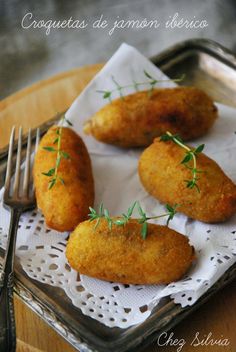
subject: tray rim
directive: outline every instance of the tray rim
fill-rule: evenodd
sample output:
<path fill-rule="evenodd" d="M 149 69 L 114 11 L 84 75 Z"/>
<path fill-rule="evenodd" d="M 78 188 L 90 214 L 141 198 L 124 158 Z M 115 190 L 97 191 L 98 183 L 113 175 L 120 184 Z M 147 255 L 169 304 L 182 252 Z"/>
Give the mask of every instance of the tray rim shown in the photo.
<path fill-rule="evenodd" d="M 175 314 L 168 321 L 157 330 L 156 325 L 158 325 L 155 315 L 149 317 L 149 324 L 152 325 L 152 331 L 145 336 L 144 335 L 140 336 L 140 344 L 131 346 L 128 348 L 116 350 L 115 342 L 107 343 L 105 351 L 110 351 L 110 347 L 115 351 L 123 352 L 128 351 L 138 351 L 142 348 L 146 347 L 158 338 L 163 331 L 168 331 L 209 300 L 215 293 L 219 291 L 236 278 L 236 262 L 224 274 L 193 306 L 189 306 L 182 308 L 179 304 L 175 304 L 173 300 L 170 300 L 165 306 L 165 310 L 170 313 L 172 312 Z M 14 291 L 27 306 L 29 307 L 60 335 L 67 340 L 70 344 L 81 352 L 99 352 L 103 350 L 92 347 L 80 336 L 74 334 L 64 321 L 62 317 L 50 307 L 50 303 L 41 302 L 33 290 L 25 287 L 16 275 L 15 282 Z M 123 344 L 126 341 L 119 341 L 119 343 Z M 135 325 L 134 328 L 143 325 Z M 166 312 L 165 311 L 161 314 L 164 316 Z M 124 340 L 128 339 L 124 336 Z"/>
<path fill-rule="evenodd" d="M 15 291 L 20 298 L 47 323 L 71 344 L 82 352 L 97 352 L 98 350 L 93 347 L 91 348 L 88 343 L 78 336 L 78 330 L 76 337 L 72 330 L 66 325 L 61 316 L 54 312 L 52 308 L 44 302 L 42 302 L 38 299 L 37 295 L 24 285 L 16 276 Z M 236 58 L 232 52 L 221 45 L 209 39 L 196 38 L 180 42 L 168 48 L 159 54 L 151 58 L 151 61 L 155 64 L 161 66 L 166 62 L 176 55 L 194 49 L 199 51 L 208 53 L 227 65 L 236 70 Z M 218 291 L 230 282 L 236 278 L 236 263 L 227 270 L 227 271 L 194 305 L 183 308 L 171 301 L 169 302 L 170 310 L 176 310 L 178 306 L 179 311 L 175 318 L 174 322 L 171 321 L 164 325 L 165 331 L 167 331 L 208 300 L 214 293 Z M 134 345 L 130 348 L 140 348 L 145 346 L 155 340 L 162 331 L 154 328 L 153 331 L 148 330 L 145 335 L 140 336 L 140 343 L 136 341 Z M 56 117 L 42 125 L 42 131 L 46 130 L 59 116 L 57 115 Z M 5 160 L 7 147 L 0 150 L 0 161 Z M 132 332 L 132 330 L 129 335 L 124 337 L 124 341 L 121 341 L 123 344 Z M 155 320 L 155 316 L 150 316 L 148 320 Z M 114 351 L 121 351 L 115 349 L 114 342 L 112 345 Z M 105 348 L 109 348 L 105 340 L 104 343 L 106 344 Z M 128 351 L 125 347 L 122 351 Z M 222 280 L 223 284 L 221 286 L 220 284 Z M 122 337 L 117 340 L 123 340 Z"/>
<path fill-rule="evenodd" d="M 151 57 L 150 60 L 156 65 L 163 65 L 167 59 L 170 60 L 170 57 L 175 57 L 173 56 L 178 55 L 182 52 L 193 49 L 207 53 L 216 58 L 223 63 L 232 68 L 236 71 L 236 55 L 230 50 L 215 41 L 209 39 L 195 38 L 179 42 L 171 46 L 165 50 L 158 54 Z"/>

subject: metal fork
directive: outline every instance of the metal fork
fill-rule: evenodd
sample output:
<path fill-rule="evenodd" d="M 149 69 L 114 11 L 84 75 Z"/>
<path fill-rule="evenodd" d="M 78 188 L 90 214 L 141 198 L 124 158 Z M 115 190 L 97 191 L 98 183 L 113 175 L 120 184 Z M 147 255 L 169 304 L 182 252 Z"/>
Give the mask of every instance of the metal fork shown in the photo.
<path fill-rule="evenodd" d="M 22 212 L 35 208 L 35 198 L 31 174 L 31 153 L 32 145 L 31 130 L 29 130 L 27 144 L 26 159 L 25 161 L 24 174 L 21 166 L 22 136 L 22 127 L 19 128 L 17 153 L 15 169 L 15 173 L 13 177 L 13 153 L 15 132 L 15 128 L 13 127 L 11 134 L 9 146 L 8 158 L 3 201 L 4 206 L 10 210 L 11 217 L 8 237 L 8 241 L 3 266 L 3 270 L 0 277 L 0 351 L 8 352 L 12 352 L 16 350 L 16 333 L 14 311 L 13 301 L 14 269 L 14 258 L 16 238 L 19 220 Z M 37 130 L 36 142 L 35 147 L 35 152 L 38 145 L 39 139 L 39 130 Z M 23 178 L 23 184 L 21 181 Z"/>

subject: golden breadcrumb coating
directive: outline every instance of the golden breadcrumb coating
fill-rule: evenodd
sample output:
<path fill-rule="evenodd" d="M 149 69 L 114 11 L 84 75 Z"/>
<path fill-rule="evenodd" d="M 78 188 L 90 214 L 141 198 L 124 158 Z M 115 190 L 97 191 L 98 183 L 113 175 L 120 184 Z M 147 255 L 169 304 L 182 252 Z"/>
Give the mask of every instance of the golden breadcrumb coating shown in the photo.
<path fill-rule="evenodd" d="M 172 205 L 179 204 L 179 211 L 194 219 L 209 223 L 222 222 L 230 218 L 236 211 L 236 186 L 224 173 L 217 163 L 202 153 L 197 155 L 197 169 L 204 172 L 198 174 L 199 180 L 197 181 L 200 191 L 199 193 L 196 188 L 191 189 L 186 187 L 186 181 L 192 178 L 191 171 L 182 164 L 179 163 L 184 159 L 185 151 L 173 142 L 164 142 L 157 138 L 154 143 L 144 150 L 139 162 L 139 175 L 142 183 L 146 190 L 153 196 L 162 202 Z"/>
<path fill-rule="evenodd" d="M 33 174 L 35 187 L 37 204 L 38 208 L 42 210 L 47 225 L 51 228 L 60 231 L 72 231 L 80 222 L 85 220 L 89 211 L 89 206 L 93 206 L 94 200 L 94 185 L 90 159 L 88 152 L 81 138 L 73 131 L 69 128 L 62 127 L 61 142 L 61 150 L 69 154 L 69 159 L 61 158 L 61 162 L 58 170 L 58 174 L 64 181 L 64 185 L 58 180 L 50 190 L 48 186 L 50 178 L 42 174 L 50 169 L 55 167 L 57 153 L 44 150 L 43 147 L 47 146 L 56 148 L 54 142 L 57 136 L 55 131 L 59 128 L 53 125 L 43 137 L 39 145 L 35 158 Z"/>
<path fill-rule="evenodd" d="M 188 140 L 196 138 L 206 134 L 213 124 L 217 116 L 217 109 L 210 97 L 200 89 L 193 87 L 178 87 L 170 88 L 154 89 L 150 95 L 147 91 L 141 91 L 126 96 L 122 99 L 118 98 L 105 106 L 92 116 L 90 120 L 85 123 L 84 128 L 84 132 L 91 135 L 98 140 L 105 143 L 116 145 L 122 147 L 136 147 L 147 146 L 152 143 L 154 138 L 159 136 L 166 132 L 167 130 L 174 134 L 179 134 L 184 140 Z"/>
<path fill-rule="evenodd" d="M 153 224 L 148 224 L 148 233 L 145 241 L 141 236 L 141 226 L 136 219 L 130 220 L 124 227 L 114 225 L 110 231 L 106 219 L 101 219 L 100 223 L 96 229 L 94 229 L 97 220 L 81 222 L 70 236 L 66 250 L 66 256 L 71 267 L 83 274 L 100 279 L 128 284 L 165 284 L 180 279 L 186 272 L 194 259 L 194 249 L 190 245 L 187 237 L 167 227 Z"/>

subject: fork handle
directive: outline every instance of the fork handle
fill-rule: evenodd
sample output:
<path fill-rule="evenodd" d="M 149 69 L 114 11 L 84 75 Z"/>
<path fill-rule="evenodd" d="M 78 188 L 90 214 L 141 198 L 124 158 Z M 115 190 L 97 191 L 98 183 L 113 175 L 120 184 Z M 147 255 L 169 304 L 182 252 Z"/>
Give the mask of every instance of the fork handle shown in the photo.
<path fill-rule="evenodd" d="M 7 248 L 5 254 L 5 258 L 3 266 L 3 270 L 0 279 L 0 351 L 9 352 L 14 352 L 16 349 L 16 332 L 14 310 L 13 296 L 14 278 L 14 259 L 15 249 L 16 237 L 20 215 L 20 211 L 16 209 L 11 209 L 11 218 L 9 231 Z"/>

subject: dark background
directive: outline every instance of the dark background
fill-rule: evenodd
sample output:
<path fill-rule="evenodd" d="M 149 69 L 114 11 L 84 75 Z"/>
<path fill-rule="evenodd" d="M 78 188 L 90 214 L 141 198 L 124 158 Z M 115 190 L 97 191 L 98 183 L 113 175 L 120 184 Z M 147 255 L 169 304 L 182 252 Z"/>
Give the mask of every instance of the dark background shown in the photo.
<path fill-rule="evenodd" d="M 0 0 L 0 98 L 3 98 L 21 88 L 60 72 L 83 65 L 106 61 L 119 46 L 124 41 L 136 47 L 147 56 L 154 55 L 171 45 L 182 40 L 196 37 L 213 39 L 236 53 L 236 0 L 119 0 L 115 1 L 103 0 L 63 0 L 43 0 L 39 1 L 25 0 Z M 72 29 L 52 29 L 51 33 L 47 36 L 44 29 L 21 29 L 21 21 L 26 12 L 32 12 L 36 20 L 42 19 L 46 20 L 50 19 L 57 20 L 73 18 L 81 20 L 85 18 L 91 22 L 99 18 L 102 13 L 112 24 L 118 15 L 122 19 L 157 19 L 163 23 L 171 16 L 178 12 L 180 17 L 191 20 L 192 19 L 207 20 L 209 26 L 204 29 L 165 29 L 164 25 L 157 29 L 121 29 L 116 31 L 110 37 L 107 29 L 96 30 L 90 27 L 84 30 Z"/>

